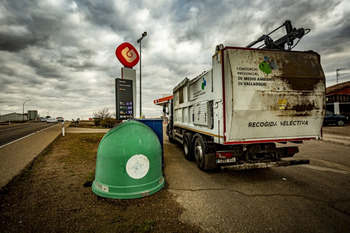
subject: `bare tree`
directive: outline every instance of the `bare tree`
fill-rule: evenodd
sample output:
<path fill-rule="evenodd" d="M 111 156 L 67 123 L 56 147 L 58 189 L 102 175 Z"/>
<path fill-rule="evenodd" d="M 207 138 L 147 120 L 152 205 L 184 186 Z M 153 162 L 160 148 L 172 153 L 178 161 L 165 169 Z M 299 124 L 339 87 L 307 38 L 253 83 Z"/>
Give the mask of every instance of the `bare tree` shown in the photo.
<path fill-rule="evenodd" d="M 94 117 L 97 118 L 101 119 L 102 121 L 102 119 L 111 117 L 111 113 L 110 115 L 109 110 L 108 108 L 103 108 L 103 109 L 97 112 L 94 112 Z"/>

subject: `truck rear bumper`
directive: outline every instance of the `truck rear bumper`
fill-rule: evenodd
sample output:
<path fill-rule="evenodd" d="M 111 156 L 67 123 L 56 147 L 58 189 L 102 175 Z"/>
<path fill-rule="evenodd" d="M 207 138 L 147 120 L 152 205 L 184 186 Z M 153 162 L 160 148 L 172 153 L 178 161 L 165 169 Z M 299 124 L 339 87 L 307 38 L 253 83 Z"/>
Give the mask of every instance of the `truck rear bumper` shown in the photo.
<path fill-rule="evenodd" d="M 253 169 L 266 168 L 284 166 L 288 166 L 304 164 L 308 164 L 311 162 L 308 160 L 282 160 L 280 161 L 275 162 L 257 163 L 246 163 L 234 165 L 227 165 L 221 166 L 221 170 L 223 171 L 232 170 L 244 170 Z"/>

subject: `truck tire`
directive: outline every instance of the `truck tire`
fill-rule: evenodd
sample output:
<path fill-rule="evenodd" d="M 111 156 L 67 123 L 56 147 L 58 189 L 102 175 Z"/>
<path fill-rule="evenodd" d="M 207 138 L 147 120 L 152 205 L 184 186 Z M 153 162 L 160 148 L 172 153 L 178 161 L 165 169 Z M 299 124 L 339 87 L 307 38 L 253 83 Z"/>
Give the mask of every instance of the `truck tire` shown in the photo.
<path fill-rule="evenodd" d="M 194 157 L 193 154 L 193 148 L 192 143 L 193 135 L 190 133 L 188 132 L 184 134 L 183 141 L 184 155 L 187 160 L 192 161 Z"/>
<path fill-rule="evenodd" d="M 170 126 L 170 124 L 168 124 L 166 129 L 166 133 L 168 137 L 169 142 L 171 143 L 175 143 L 175 141 L 172 136 L 172 130 Z"/>
<path fill-rule="evenodd" d="M 168 137 L 170 143 L 175 143 L 175 141 L 170 134 Z"/>
<path fill-rule="evenodd" d="M 196 134 L 195 136 L 194 143 L 194 148 L 193 146 L 196 163 L 197 165 L 200 170 L 207 171 L 212 170 L 217 168 L 215 153 L 206 153 L 206 145 L 203 138 L 200 134 Z"/>

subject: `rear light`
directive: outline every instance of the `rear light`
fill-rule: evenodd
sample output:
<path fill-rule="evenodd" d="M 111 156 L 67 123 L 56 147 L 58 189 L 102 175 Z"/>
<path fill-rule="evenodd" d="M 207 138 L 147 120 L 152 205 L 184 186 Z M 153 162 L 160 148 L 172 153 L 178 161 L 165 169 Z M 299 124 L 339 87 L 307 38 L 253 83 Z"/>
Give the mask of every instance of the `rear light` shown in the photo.
<path fill-rule="evenodd" d="M 287 155 L 293 155 L 299 152 L 299 148 L 297 147 L 287 147 L 286 150 Z"/>
<path fill-rule="evenodd" d="M 217 152 L 216 154 L 216 158 L 220 158 L 224 159 L 226 158 L 228 159 L 233 157 L 233 152 Z"/>

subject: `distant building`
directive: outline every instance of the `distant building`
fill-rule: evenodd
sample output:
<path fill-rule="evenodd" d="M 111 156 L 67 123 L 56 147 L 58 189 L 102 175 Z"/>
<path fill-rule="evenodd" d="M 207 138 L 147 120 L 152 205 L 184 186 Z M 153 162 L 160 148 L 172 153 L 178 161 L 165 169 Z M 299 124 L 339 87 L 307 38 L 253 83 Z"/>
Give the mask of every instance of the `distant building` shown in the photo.
<path fill-rule="evenodd" d="M 27 117 L 27 114 L 23 114 L 25 115 L 18 113 L 10 113 L 8 114 L 0 115 L 0 122 L 13 121 L 22 121 L 23 119 L 25 120 L 29 119 Z"/>
<path fill-rule="evenodd" d="M 28 115 L 27 113 L 28 117 L 28 120 L 37 120 L 38 112 L 37 110 L 28 110 Z"/>
<path fill-rule="evenodd" d="M 349 81 L 341 83 L 326 88 L 326 109 L 329 111 L 346 116 L 350 117 L 350 81 Z"/>

